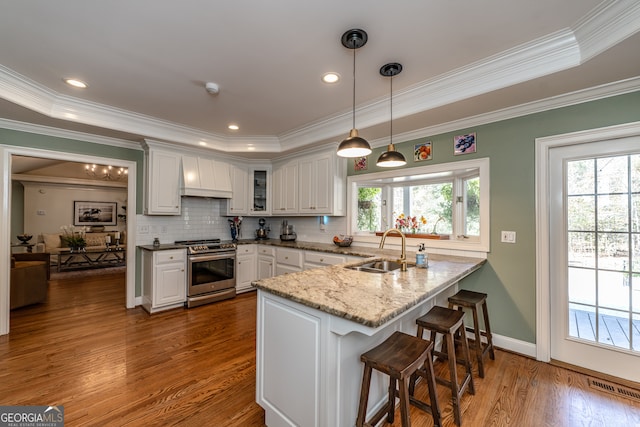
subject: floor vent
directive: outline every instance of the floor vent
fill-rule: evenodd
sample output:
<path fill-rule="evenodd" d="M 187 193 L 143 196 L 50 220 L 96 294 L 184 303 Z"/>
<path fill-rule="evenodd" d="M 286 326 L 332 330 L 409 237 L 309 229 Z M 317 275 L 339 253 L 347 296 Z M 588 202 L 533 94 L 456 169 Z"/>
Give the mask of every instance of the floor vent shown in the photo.
<path fill-rule="evenodd" d="M 588 382 L 590 387 L 612 394 L 634 400 L 635 401 L 640 402 L 640 391 L 632 388 L 622 386 L 615 383 L 610 382 L 595 378 L 588 377 Z"/>

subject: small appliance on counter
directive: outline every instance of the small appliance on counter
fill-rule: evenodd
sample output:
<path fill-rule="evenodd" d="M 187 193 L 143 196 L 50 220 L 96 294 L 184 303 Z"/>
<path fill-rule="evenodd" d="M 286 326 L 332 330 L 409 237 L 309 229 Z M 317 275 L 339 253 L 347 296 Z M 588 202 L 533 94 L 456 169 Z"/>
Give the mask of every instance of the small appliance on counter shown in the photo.
<path fill-rule="evenodd" d="M 256 239 L 267 239 L 268 237 L 268 233 L 270 232 L 270 228 L 268 226 L 265 228 L 266 221 L 264 218 L 260 218 L 258 222 L 260 227 L 260 228 L 256 229 Z"/>
<path fill-rule="evenodd" d="M 287 220 L 283 220 L 282 225 L 282 227 L 280 237 L 281 241 L 295 241 L 297 236 L 294 230 L 294 229 L 293 225 L 289 225 Z"/>

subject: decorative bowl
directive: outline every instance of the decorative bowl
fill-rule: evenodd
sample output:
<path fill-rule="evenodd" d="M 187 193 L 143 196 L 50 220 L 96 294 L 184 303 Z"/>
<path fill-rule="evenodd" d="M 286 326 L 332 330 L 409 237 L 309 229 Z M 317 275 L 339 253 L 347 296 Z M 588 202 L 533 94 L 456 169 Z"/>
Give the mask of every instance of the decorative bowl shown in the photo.
<path fill-rule="evenodd" d="M 24 234 L 19 234 L 21 235 L 17 235 L 17 239 L 23 244 L 27 244 L 30 239 L 32 239 L 33 236 L 32 235 Z"/>
<path fill-rule="evenodd" d="M 352 236 L 348 236 L 340 235 L 338 236 L 334 236 L 333 240 L 334 244 L 335 244 L 340 247 L 348 247 L 352 244 L 353 238 Z"/>

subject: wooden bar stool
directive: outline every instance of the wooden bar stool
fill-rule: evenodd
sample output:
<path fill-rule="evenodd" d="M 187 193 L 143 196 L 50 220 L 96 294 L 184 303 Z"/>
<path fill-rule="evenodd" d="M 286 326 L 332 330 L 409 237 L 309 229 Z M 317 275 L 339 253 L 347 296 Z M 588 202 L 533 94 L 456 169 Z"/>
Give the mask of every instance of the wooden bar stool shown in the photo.
<path fill-rule="evenodd" d="M 365 364 L 356 427 L 375 426 L 387 413 L 387 421 L 393 424 L 395 408 L 395 397 L 399 396 L 402 427 L 410 427 L 409 408 L 410 403 L 427 412 L 432 414 L 434 426 L 441 426 L 440 415 L 436 392 L 432 360 L 433 343 L 401 332 L 396 331 L 383 343 L 361 355 L 361 361 Z M 365 422 L 371 378 L 373 368 L 389 376 L 388 401 L 372 418 L 369 422 Z M 409 394 L 408 381 L 415 373 L 424 377 L 428 384 L 430 399 L 430 405 L 420 401 Z M 399 386 L 396 390 L 396 381 Z"/>
<path fill-rule="evenodd" d="M 430 341 L 435 342 L 436 334 L 439 333 L 443 335 L 442 351 L 433 351 L 434 355 L 448 360 L 450 375 L 449 380 L 436 376 L 436 381 L 451 388 L 455 424 L 461 426 L 460 400 L 467 387 L 470 394 L 475 394 L 475 390 L 471 370 L 471 364 L 467 340 L 464 334 L 464 313 L 460 311 L 438 306 L 434 306 L 429 312 L 416 320 L 418 326 L 417 337 L 422 338 L 425 329 L 430 331 Z M 455 335 L 459 332 L 464 339 L 460 340 L 462 352 L 462 358 L 458 359 L 455 352 Z M 457 363 L 465 367 L 465 374 L 461 382 L 458 381 Z M 416 378 L 412 377 L 410 383 L 411 390 Z"/>
<path fill-rule="evenodd" d="M 449 304 L 449 308 L 456 308 L 463 311 L 463 307 L 471 309 L 474 323 L 473 330 L 475 337 L 474 348 L 477 360 L 479 374 L 480 378 L 484 378 L 484 370 L 483 357 L 488 353 L 491 359 L 495 360 L 494 346 L 493 345 L 486 300 L 488 294 L 465 290 L 461 290 L 453 296 L 448 298 Z M 478 319 L 478 311 L 482 309 L 485 331 L 481 331 Z M 483 345 L 481 338 L 482 336 L 486 337 L 487 344 Z"/>

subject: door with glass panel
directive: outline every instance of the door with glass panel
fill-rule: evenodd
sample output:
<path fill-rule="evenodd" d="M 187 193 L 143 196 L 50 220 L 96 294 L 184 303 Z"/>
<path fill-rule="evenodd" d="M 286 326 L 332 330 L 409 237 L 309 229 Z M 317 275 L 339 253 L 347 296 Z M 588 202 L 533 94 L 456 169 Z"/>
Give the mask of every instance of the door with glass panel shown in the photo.
<path fill-rule="evenodd" d="M 551 349 L 551 358 L 560 361 L 633 381 L 640 381 L 640 242 L 640 140 L 636 137 L 556 148 L 550 151 L 550 210 Z"/>

